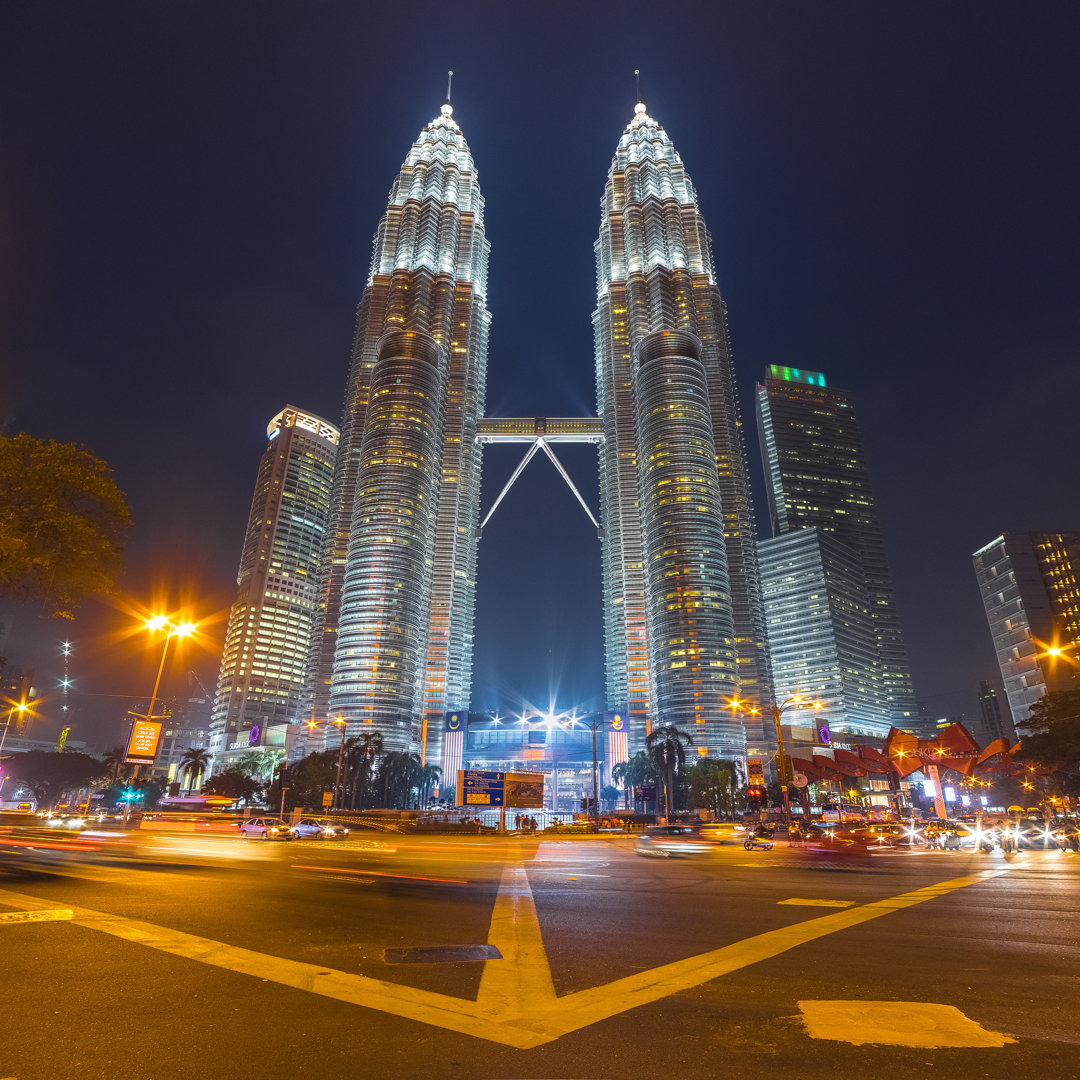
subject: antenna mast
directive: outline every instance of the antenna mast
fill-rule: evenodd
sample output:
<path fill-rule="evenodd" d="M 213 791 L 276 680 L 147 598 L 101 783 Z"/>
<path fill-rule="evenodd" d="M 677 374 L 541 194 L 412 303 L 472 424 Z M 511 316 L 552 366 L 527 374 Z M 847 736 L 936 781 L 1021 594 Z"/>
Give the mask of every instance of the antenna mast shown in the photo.
<path fill-rule="evenodd" d="M 446 97 L 446 102 L 449 104 L 451 100 L 451 92 L 453 72 L 452 70 L 448 70 L 448 77 Z"/>

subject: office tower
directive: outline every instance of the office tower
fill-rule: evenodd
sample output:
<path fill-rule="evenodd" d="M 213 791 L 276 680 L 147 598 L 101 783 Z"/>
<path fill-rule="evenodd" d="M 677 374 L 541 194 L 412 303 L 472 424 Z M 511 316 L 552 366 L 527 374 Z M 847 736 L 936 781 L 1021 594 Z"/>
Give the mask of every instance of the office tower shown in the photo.
<path fill-rule="evenodd" d="M 217 768 L 233 753 L 268 743 L 268 727 L 294 721 L 300 706 L 306 680 L 308 654 L 317 612 L 318 567 L 326 536 L 330 493 L 337 454 L 339 429 L 315 415 L 288 405 L 268 422 L 268 442 L 260 462 L 237 579 L 239 593 L 231 608 L 210 729 L 210 752 Z"/>
<path fill-rule="evenodd" d="M 692 183 L 668 135 L 639 103 L 617 146 L 606 183 L 596 255 L 598 304 L 593 316 L 598 412 L 605 426 L 600 471 L 607 697 L 609 707 L 628 712 L 630 746 L 639 747 L 651 725 L 671 723 L 690 731 L 698 754 L 741 755 L 746 747 L 742 725 L 724 706 L 736 694 L 769 704 L 763 620 L 749 494 L 734 387 L 725 306 L 717 287 L 709 237 Z"/>
<path fill-rule="evenodd" d="M 1012 725 L 1006 721 L 996 692 L 985 679 L 979 682 L 979 702 L 980 710 L 979 733 L 983 746 L 1002 737 L 1013 737 Z"/>
<path fill-rule="evenodd" d="M 974 553 L 973 562 L 1010 709 L 1013 726 L 1022 731 L 1032 704 L 1049 692 L 1076 689 L 1080 642 L 1080 532 L 1006 532 Z"/>
<path fill-rule="evenodd" d="M 814 526 L 852 548 L 862 561 L 869 607 L 877 643 L 876 674 L 867 672 L 867 683 L 879 678 L 887 709 L 881 720 L 908 729 L 916 720 L 916 710 L 904 640 L 896 606 L 862 440 L 852 401 L 847 391 L 827 386 L 823 374 L 772 364 L 764 383 L 757 386 L 758 422 L 773 536 Z"/>
<path fill-rule="evenodd" d="M 887 735 L 891 723 L 876 665 L 877 643 L 867 597 L 863 564 L 856 551 L 825 531 L 809 526 L 761 541 L 758 547 L 774 692 L 778 700 L 788 700 L 800 694 L 822 704 L 808 720 L 796 710 L 787 715 L 791 723 L 823 726 L 834 732 L 878 736 Z"/>
<path fill-rule="evenodd" d="M 350 734 L 368 722 L 383 735 L 387 750 L 418 749 L 429 760 L 438 762 L 446 711 L 467 706 L 470 692 L 481 453 L 474 434 L 483 407 L 490 317 L 486 308 L 488 244 L 484 236 L 483 203 L 471 154 L 448 103 L 417 137 L 391 189 L 387 209 L 377 229 L 370 272 L 359 307 L 343 416 L 339 463 L 331 500 L 331 523 L 320 585 L 323 618 L 310 662 L 311 684 L 304 714 L 317 721 L 344 715 Z"/>

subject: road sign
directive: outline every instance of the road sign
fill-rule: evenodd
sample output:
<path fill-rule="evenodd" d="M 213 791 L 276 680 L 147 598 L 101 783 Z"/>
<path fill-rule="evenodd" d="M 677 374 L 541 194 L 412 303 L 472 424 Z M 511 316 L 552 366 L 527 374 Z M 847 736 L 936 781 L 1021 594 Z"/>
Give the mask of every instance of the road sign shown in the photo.
<path fill-rule="evenodd" d="M 764 763 L 762 758 L 751 757 L 747 759 L 748 777 L 748 786 L 763 786 L 765 782 L 763 765 Z"/>
<path fill-rule="evenodd" d="M 324 791 L 322 794 L 322 804 L 324 808 L 332 806 L 333 801 L 333 791 Z"/>
<path fill-rule="evenodd" d="M 458 805 L 465 806 L 497 807 L 504 805 L 505 773 L 500 772 L 476 770 L 458 770 L 456 788 Z"/>
<path fill-rule="evenodd" d="M 805 788 L 808 784 L 808 777 L 800 772 L 794 774 L 791 781 L 793 786 L 800 789 Z"/>

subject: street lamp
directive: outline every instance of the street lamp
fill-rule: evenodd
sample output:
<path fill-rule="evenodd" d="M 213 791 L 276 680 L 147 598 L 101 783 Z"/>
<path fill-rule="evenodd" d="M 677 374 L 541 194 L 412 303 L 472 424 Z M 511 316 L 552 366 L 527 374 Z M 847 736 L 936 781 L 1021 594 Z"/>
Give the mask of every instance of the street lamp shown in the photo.
<path fill-rule="evenodd" d="M 342 713 L 327 722 L 338 726 L 340 730 L 340 740 L 334 796 L 334 809 L 342 809 L 341 786 L 342 778 L 343 758 L 346 738 L 347 722 Z M 319 726 L 319 722 L 312 720 L 306 724 L 309 730 L 316 730 Z"/>
<path fill-rule="evenodd" d="M 591 730 L 592 742 L 591 748 L 592 758 L 592 777 L 593 795 L 591 817 L 595 820 L 599 819 L 598 785 L 597 731 L 605 725 L 605 718 L 601 716 L 594 716 L 586 721 L 578 721 L 576 717 L 572 716 L 569 720 L 562 723 L 562 727 L 573 726 L 582 723 Z"/>
<path fill-rule="evenodd" d="M 18 712 L 21 718 L 31 707 L 24 702 L 12 704 L 5 721 L 3 733 L 0 737 L 0 753 L 2 753 L 4 743 L 6 739 L 13 715 Z M 6 774 L 0 772 L 0 792 L 6 779 Z"/>
<path fill-rule="evenodd" d="M 781 723 L 783 713 L 793 708 L 811 708 L 819 710 L 823 707 L 820 701 L 809 702 L 800 694 L 796 694 L 780 703 L 773 703 L 772 710 L 777 748 L 776 759 L 778 777 L 780 782 L 784 808 L 785 824 L 790 827 L 792 818 L 790 805 L 789 788 L 792 778 L 791 760 L 785 751 Z M 734 710 L 748 703 L 740 702 L 737 698 L 730 700 L 729 705 Z M 754 712 L 753 708 L 747 711 Z"/>
<path fill-rule="evenodd" d="M 152 633 L 166 628 L 166 635 L 159 665 L 148 707 L 144 719 L 152 722 L 170 642 L 174 636 L 181 639 L 191 635 L 196 629 L 196 624 L 188 621 L 172 622 L 168 617 L 159 614 L 147 619 L 144 624 L 144 628 Z M 125 825 L 129 815 L 131 801 L 129 797 L 125 802 L 124 819 Z M 131 777 L 132 783 L 138 779 L 140 765 L 136 764 Z M 135 713 L 136 718 L 140 714 Z"/>

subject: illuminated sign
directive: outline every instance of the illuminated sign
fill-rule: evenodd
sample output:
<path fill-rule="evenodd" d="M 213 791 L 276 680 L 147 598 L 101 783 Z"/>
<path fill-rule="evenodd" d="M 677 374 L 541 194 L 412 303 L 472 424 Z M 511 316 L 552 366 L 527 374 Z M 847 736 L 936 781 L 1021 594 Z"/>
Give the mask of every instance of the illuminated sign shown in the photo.
<path fill-rule="evenodd" d="M 261 729 L 259 725 L 255 724 L 250 729 L 248 737 L 249 745 L 254 746 L 258 744 L 261 733 Z"/>
<path fill-rule="evenodd" d="M 476 770 L 458 770 L 456 793 L 459 806 L 534 808 L 540 809 L 543 805 L 544 775 L 535 773 L 510 773 Z"/>
<path fill-rule="evenodd" d="M 126 763 L 141 765 L 152 765 L 155 759 L 163 725 L 159 722 L 142 719 L 135 719 L 132 725 L 125 758 Z"/>
<path fill-rule="evenodd" d="M 620 712 L 614 712 L 607 715 L 609 730 L 619 732 L 626 730 L 626 719 Z"/>
<path fill-rule="evenodd" d="M 824 375 L 821 373 L 778 365 L 769 365 L 769 377 L 772 378 L 803 383 L 809 385 L 824 387 L 826 384 Z"/>

